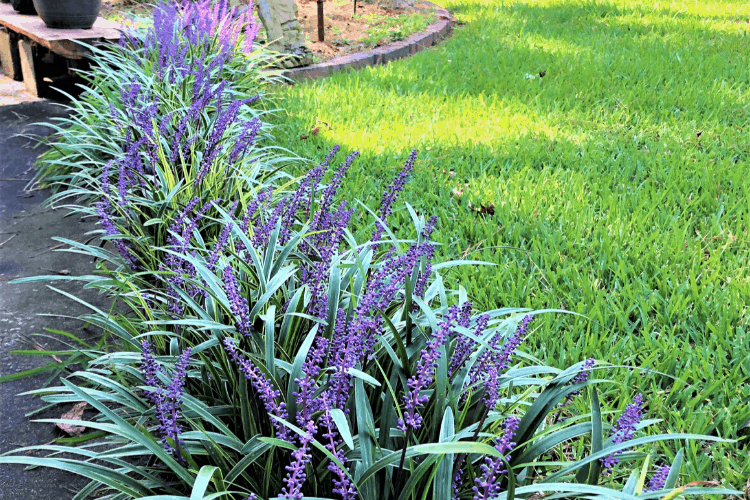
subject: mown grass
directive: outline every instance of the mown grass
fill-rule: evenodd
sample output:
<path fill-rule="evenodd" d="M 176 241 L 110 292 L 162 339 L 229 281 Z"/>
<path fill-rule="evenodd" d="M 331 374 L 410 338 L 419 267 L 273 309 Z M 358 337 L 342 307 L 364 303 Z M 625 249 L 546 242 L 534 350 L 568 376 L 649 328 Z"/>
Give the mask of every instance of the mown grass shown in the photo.
<path fill-rule="evenodd" d="M 604 398 L 621 409 L 638 390 L 647 394 L 649 416 L 664 418 L 662 428 L 740 438 L 737 444 L 704 449 L 698 444 L 688 444 L 688 474 L 742 487 L 750 473 L 743 427 L 750 418 L 748 335 L 750 292 L 749 254 L 750 96 L 750 4 L 709 1 L 554 1 L 447 0 L 440 3 L 455 13 L 461 24 L 445 43 L 402 62 L 294 86 L 283 92 L 280 138 L 288 137 L 287 147 L 304 156 L 319 158 L 335 143 L 364 153 L 349 183 L 350 195 L 376 207 L 383 188 L 412 148 L 421 149 L 420 162 L 404 197 L 420 211 L 439 216 L 440 258 L 465 255 L 497 266 L 463 268 L 448 277 L 461 280 L 481 309 L 502 305 L 562 308 L 587 316 L 551 315 L 526 349 L 550 364 L 564 365 L 591 356 L 616 364 L 658 371 L 664 374 L 625 369 L 608 374 L 622 385 Z M 480 214 L 475 208 L 493 205 L 494 215 Z M 320 125 L 317 136 L 308 132 Z"/>

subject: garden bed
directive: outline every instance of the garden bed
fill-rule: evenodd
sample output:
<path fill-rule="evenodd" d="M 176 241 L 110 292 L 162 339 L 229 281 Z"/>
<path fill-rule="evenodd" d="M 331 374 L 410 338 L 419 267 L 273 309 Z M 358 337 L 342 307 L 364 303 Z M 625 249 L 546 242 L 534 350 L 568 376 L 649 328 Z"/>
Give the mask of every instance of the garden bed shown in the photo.
<path fill-rule="evenodd" d="M 384 8 L 378 2 L 358 0 L 355 13 L 353 0 L 329 0 L 324 3 L 324 16 L 325 20 L 324 41 L 318 41 L 317 0 L 296 0 L 299 21 L 302 25 L 305 33 L 307 47 L 314 53 L 314 63 L 325 62 L 335 57 L 369 50 L 402 40 L 417 32 L 423 31 L 440 17 L 442 11 L 429 2 L 410 0 L 398 3 L 396 8 Z M 109 20 L 122 20 L 128 17 L 140 17 L 149 16 L 153 10 L 152 4 L 134 0 L 102 0 L 102 15 Z M 261 40 L 265 30 L 261 30 Z M 240 2 L 231 1 L 233 5 Z"/>
<path fill-rule="evenodd" d="M 353 1 L 328 1 L 324 3 L 324 16 L 325 20 L 324 41 L 318 41 L 317 0 L 296 0 L 299 11 L 298 18 L 302 24 L 307 40 L 307 46 L 315 55 L 315 62 L 322 62 L 338 56 L 364 51 L 402 40 L 414 33 L 423 31 L 437 19 L 436 7 L 428 2 L 411 2 L 395 9 L 387 9 L 375 2 L 357 2 L 357 10 L 355 15 Z"/>

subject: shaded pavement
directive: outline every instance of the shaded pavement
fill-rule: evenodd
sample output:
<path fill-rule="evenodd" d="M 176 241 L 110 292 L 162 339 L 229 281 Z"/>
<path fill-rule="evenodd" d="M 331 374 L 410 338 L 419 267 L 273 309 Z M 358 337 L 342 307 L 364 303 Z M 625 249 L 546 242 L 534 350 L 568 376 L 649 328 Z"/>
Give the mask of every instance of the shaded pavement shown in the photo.
<path fill-rule="evenodd" d="M 56 236 L 79 240 L 96 227 L 94 221 L 77 216 L 67 217 L 65 210 L 46 207 L 41 204 L 50 193 L 46 190 L 25 190 L 34 172 L 33 162 L 43 150 L 34 139 L 17 135 L 49 134 L 50 130 L 34 124 L 56 116 L 64 116 L 65 109 L 49 101 L 23 102 L 19 104 L 0 106 L 0 377 L 49 364 L 53 360 L 48 356 L 13 355 L 10 351 L 33 349 L 38 345 L 45 349 L 67 348 L 55 335 L 44 332 L 49 328 L 71 332 L 80 337 L 89 339 L 97 337 L 96 331 L 82 329 L 83 324 L 74 318 L 88 311 L 82 305 L 50 289 L 51 285 L 104 308 L 108 306 L 105 300 L 90 291 L 82 292 L 80 283 L 63 281 L 11 284 L 11 279 L 66 271 L 71 275 L 91 274 L 95 263 L 88 257 L 52 249 L 60 243 L 51 239 Z M 25 414 L 44 405 L 40 399 L 16 394 L 37 388 L 49 378 L 49 374 L 43 374 L 0 384 L 0 453 L 23 446 L 48 443 L 64 435 L 51 424 L 31 422 Z M 88 481 L 68 473 L 50 469 L 23 470 L 22 466 L 0 465 L 0 500 L 19 499 L 69 500 Z M 32 418 L 58 417 L 71 409 L 72 405 L 62 405 Z"/>

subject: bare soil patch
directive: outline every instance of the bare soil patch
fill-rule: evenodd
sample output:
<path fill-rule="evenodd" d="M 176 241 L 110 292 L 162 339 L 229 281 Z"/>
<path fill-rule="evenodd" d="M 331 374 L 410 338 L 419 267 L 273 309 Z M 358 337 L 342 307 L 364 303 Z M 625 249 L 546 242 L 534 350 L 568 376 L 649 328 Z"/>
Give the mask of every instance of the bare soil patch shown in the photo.
<path fill-rule="evenodd" d="M 423 30 L 437 19 L 433 6 L 418 0 L 396 0 L 397 7 L 387 8 L 374 1 L 357 1 L 357 9 L 355 14 L 353 0 L 325 0 L 323 4 L 324 14 L 324 41 L 318 41 L 317 0 L 296 0 L 299 20 L 305 33 L 308 47 L 315 55 L 315 62 L 322 62 L 341 55 L 359 52 L 391 43 Z M 132 16 L 141 17 L 150 15 L 153 9 L 151 3 L 135 0 L 102 0 L 101 16 L 111 20 L 119 20 Z M 232 0 L 232 4 L 240 3 L 236 0 Z M 265 35 L 261 29 L 261 39 Z"/>
<path fill-rule="evenodd" d="M 358 1 L 356 15 L 354 11 L 354 3 L 350 1 L 327 0 L 323 3 L 324 13 L 324 41 L 318 41 L 318 8 L 316 0 L 296 0 L 299 12 L 298 17 L 306 35 L 308 48 L 316 55 L 316 62 L 321 62 L 337 56 L 358 52 L 390 43 L 407 37 L 412 34 L 423 30 L 436 20 L 434 6 L 421 2 L 399 2 L 401 6 L 394 8 L 386 8 L 375 2 L 366 2 Z"/>

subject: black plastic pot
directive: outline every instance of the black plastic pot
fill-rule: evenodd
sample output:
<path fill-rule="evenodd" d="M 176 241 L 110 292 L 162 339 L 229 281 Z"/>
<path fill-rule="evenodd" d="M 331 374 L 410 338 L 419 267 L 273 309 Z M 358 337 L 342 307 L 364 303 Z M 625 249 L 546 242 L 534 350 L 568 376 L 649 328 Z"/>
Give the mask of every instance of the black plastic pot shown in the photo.
<path fill-rule="evenodd" d="M 15 10 L 21 14 L 34 15 L 37 13 L 35 9 L 34 3 L 30 0 L 10 0 L 11 5 Z"/>
<path fill-rule="evenodd" d="M 66 29 L 90 29 L 96 20 L 101 8 L 101 0 L 33 0 L 33 3 L 39 15 L 47 26 L 51 28 Z"/>

